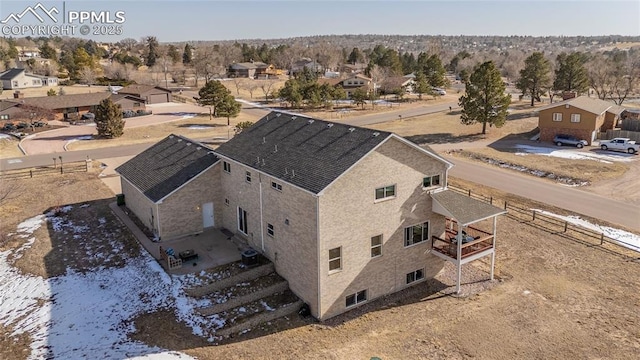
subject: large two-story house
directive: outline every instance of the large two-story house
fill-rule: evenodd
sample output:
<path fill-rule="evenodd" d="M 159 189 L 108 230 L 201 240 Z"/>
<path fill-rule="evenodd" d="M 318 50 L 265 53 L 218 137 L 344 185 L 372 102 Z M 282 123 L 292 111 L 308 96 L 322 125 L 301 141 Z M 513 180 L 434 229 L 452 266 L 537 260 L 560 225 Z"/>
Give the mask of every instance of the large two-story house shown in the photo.
<path fill-rule="evenodd" d="M 127 205 L 162 240 L 200 232 L 209 227 L 225 228 L 244 240 L 274 263 L 277 272 L 287 280 L 292 291 L 307 303 L 315 317 L 324 320 L 371 300 L 406 288 L 436 275 L 447 260 L 459 266 L 482 256 L 493 256 L 495 240 L 495 217 L 505 211 L 447 189 L 447 176 L 452 164 L 427 147 L 421 147 L 395 134 L 273 111 L 249 128 L 214 150 L 180 136 L 170 136 L 118 168 Z M 469 224 L 493 218 L 493 232 L 474 230 Z"/>

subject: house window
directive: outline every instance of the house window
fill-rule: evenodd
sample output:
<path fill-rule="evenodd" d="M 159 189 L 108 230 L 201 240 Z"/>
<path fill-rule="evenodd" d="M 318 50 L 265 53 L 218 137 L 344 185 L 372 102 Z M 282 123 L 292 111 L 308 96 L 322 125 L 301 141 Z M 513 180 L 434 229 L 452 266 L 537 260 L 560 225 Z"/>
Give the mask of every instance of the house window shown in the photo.
<path fill-rule="evenodd" d="M 247 217 L 247 212 L 241 208 L 239 206 L 238 209 L 238 230 L 245 234 L 245 236 L 248 232 Z"/>
<path fill-rule="evenodd" d="M 391 186 L 382 187 L 375 190 L 375 200 L 379 200 L 384 199 L 391 198 L 395 197 L 395 185 L 391 185 Z"/>
<path fill-rule="evenodd" d="M 282 191 L 282 185 L 278 183 L 274 182 L 271 182 L 271 187 L 276 190 L 281 191 Z"/>
<path fill-rule="evenodd" d="M 13 85 L 14 87 L 18 87 L 19 85 L 18 81 L 13 81 Z"/>
<path fill-rule="evenodd" d="M 378 235 L 371 238 L 371 256 L 372 258 L 377 257 L 382 255 L 381 251 L 382 249 L 382 240 L 383 236 L 382 235 Z"/>
<path fill-rule="evenodd" d="M 571 114 L 571 122 L 574 123 L 579 123 L 580 121 L 580 114 Z"/>
<path fill-rule="evenodd" d="M 228 198 L 225 198 L 224 200 L 224 204 L 227 206 L 229 206 L 230 203 Z"/>
<path fill-rule="evenodd" d="M 133 107 L 140 107 L 141 105 L 141 103 L 139 102 L 134 102 L 133 105 Z"/>
<path fill-rule="evenodd" d="M 227 161 L 223 161 L 223 170 L 228 173 L 230 173 L 231 170 L 230 163 L 226 162 Z"/>
<path fill-rule="evenodd" d="M 267 223 L 267 235 L 271 237 L 274 237 L 274 226 L 271 224 Z"/>
<path fill-rule="evenodd" d="M 424 279 L 424 269 L 420 269 L 414 271 L 407 274 L 406 275 L 406 284 L 410 284 L 417 281 Z"/>
<path fill-rule="evenodd" d="M 405 228 L 405 248 L 425 241 L 428 239 L 429 227 L 429 222 L 424 223 L 408 227 Z"/>
<path fill-rule="evenodd" d="M 423 178 L 423 188 L 428 188 L 438 186 L 440 185 L 440 175 L 435 175 L 431 176 L 428 176 Z"/>
<path fill-rule="evenodd" d="M 247 171 L 246 172 L 246 182 L 251 183 L 251 172 Z"/>
<path fill-rule="evenodd" d="M 355 305 L 366 301 L 367 299 L 367 290 L 363 290 L 358 292 L 357 293 L 346 296 L 346 307 L 350 307 Z"/>
<path fill-rule="evenodd" d="M 330 272 L 335 271 L 337 271 L 342 269 L 341 262 L 341 247 L 337 247 L 329 250 L 329 270 Z"/>
<path fill-rule="evenodd" d="M 553 121 L 558 121 L 556 122 L 562 121 L 562 113 L 553 113 Z"/>
<path fill-rule="evenodd" d="M 2 114 L 4 115 L 0 115 L 0 120 L 7 120 L 9 119 L 9 115 L 7 114 Z"/>

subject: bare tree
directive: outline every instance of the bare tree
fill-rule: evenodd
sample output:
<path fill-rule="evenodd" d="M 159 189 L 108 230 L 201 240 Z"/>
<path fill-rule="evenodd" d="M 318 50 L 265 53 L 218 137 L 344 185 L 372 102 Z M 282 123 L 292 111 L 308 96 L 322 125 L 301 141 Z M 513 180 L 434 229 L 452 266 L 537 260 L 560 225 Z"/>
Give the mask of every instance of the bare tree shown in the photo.
<path fill-rule="evenodd" d="M 84 67 L 79 71 L 79 76 L 81 80 L 84 84 L 90 85 L 95 83 L 97 77 L 96 72 L 95 70 L 89 67 Z"/>
<path fill-rule="evenodd" d="M 265 102 L 268 102 L 268 98 L 272 93 L 272 89 L 274 85 L 275 85 L 277 81 L 276 80 L 272 80 L 266 79 L 268 80 L 258 80 L 262 83 L 260 83 L 260 88 L 262 91 L 265 97 Z"/>
<path fill-rule="evenodd" d="M 23 184 L 16 180 L 5 180 L 0 181 L 0 205 L 2 205 L 6 202 L 13 199 L 17 198 L 24 189 Z"/>
<path fill-rule="evenodd" d="M 257 85 L 256 81 L 250 81 L 246 83 L 246 88 L 250 95 L 250 98 L 253 99 L 253 95 L 254 91 L 258 88 L 258 83 Z"/>
<path fill-rule="evenodd" d="M 160 50 L 160 52 L 158 62 L 158 64 L 164 76 L 164 87 L 168 89 L 168 81 L 169 83 L 168 75 L 171 71 L 173 66 L 173 62 L 171 58 L 168 53 L 166 48 L 164 48 Z"/>
<path fill-rule="evenodd" d="M 240 93 L 239 91 L 242 86 L 243 88 L 244 82 L 245 84 L 245 79 L 235 77 L 237 78 L 233 78 L 232 81 L 235 87 L 237 96 L 238 95 L 240 95 Z"/>
<path fill-rule="evenodd" d="M 611 88 L 610 86 L 612 82 L 610 68 L 607 59 L 601 54 L 596 54 L 587 65 L 587 68 L 590 86 L 596 93 L 597 97 L 602 100 L 604 100 L 611 94 Z"/>

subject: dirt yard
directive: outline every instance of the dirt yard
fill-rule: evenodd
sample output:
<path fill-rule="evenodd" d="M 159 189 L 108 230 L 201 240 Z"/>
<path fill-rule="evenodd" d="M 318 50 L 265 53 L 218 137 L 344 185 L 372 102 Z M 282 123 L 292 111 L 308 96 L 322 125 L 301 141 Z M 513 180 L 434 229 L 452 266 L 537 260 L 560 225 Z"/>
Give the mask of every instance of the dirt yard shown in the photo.
<path fill-rule="evenodd" d="M 486 264 L 478 262 L 465 266 L 463 296 L 452 296 L 453 275 L 451 266 L 434 280 L 424 282 L 405 291 L 370 303 L 323 323 L 295 317 L 278 321 L 213 347 L 191 333 L 191 329 L 176 321 L 171 311 L 164 310 L 139 316 L 132 320 L 138 330 L 131 336 L 148 344 L 183 352 L 201 359 L 367 359 L 376 356 L 382 359 L 597 359 L 635 359 L 640 351 L 640 319 L 636 310 L 640 307 L 640 255 L 612 245 L 600 245 L 568 237 L 504 216 L 498 222 L 497 280 L 493 283 L 487 282 Z M 103 217 L 113 226 L 119 225 L 106 211 L 105 204 L 113 198 L 94 172 L 23 180 L 17 196 L 0 206 L 3 215 L 0 233 L 7 234 L 19 222 L 57 206 L 69 204 L 90 204 L 85 219 L 73 218 L 74 224 L 89 223 Z M 18 265 L 22 272 L 48 277 L 58 274 L 64 268 L 45 267 L 45 258 L 70 266 L 75 269 L 89 271 L 99 265 L 84 261 L 83 252 L 73 254 L 60 251 L 45 235 L 41 244 L 28 249 Z M 0 359 L 26 359 L 29 336 L 11 337 L 11 329 L 0 327 Z M 486 188 L 474 187 L 483 194 L 513 199 L 512 195 L 504 194 Z M 121 243 L 134 254 L 138 247 L 127 240 Z M 519 200 L 539 209 L 545 205 Z M 0 251 L 17 244 L 5 242 Z M 563 210 L 546 208 L 562 215 Z M 473 185 L 455 181 L 465 187 Z"/>
<path fill-rule="evenodd" d="M 93 93 L 102 92 L 108 91 L 108 86 L 93 86 L 76 85 L 72 86 L 59 86 L 34 88 L 22 89 L 18 90 L 26 97 L 34 97 L 47 96 L 47 92 L 51 89 L 53 89 L 58 93 L 61 88 L 64 89 L 64 93 L 69 95 L 72 94 Z M 0 96 L 0 98 L 5 99 L 13 99 L 14 91 L 8 90 L 4 90 Z"/>

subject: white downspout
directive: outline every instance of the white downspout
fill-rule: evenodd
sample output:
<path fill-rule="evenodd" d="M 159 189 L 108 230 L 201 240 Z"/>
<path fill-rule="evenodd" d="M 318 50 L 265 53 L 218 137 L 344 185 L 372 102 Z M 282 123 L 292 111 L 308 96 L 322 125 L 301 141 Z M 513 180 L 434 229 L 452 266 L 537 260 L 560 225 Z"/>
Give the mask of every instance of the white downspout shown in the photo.
<path fill-rule="evenodd" d="M 260 226 L 261 246 L 261 247 L 263 254 L 265 250 L 264 241 L 264 233 L 263 212 L 263 206 L 262 189 L 262 185 L 261 176 L 258 172 L 259 180 L 259 196 L 260 216 Z"/>
<path fill-rule="evenodd" d="M 493 223 L 493 234 L 492 249 L 491 262 L 490 279 L 494 281 L 494 278 L 495 256 L 496 233 L 497 225 L 497 216 L 494 216 Z"/>
<path fill-rule="evenodd" d="M 321 258 L 320 233 L 319 212 L 320 208 L 319 205 L 319 201 L 320 197 L 316 195 L 316 224 L 317 228 L 316 232 L 317 254 L 317 268 L 316 266 L 317 274 L 317 279 L 318 283 L 317 288 L 317 300 L 318 318 L 320 319 L 322 313 L 321 310 L 321 270 L 320 272 L 321 266 Z"/>
<path fill-rule="evenodd" d="M 160 214 L 158 206 L 158 203 L 155 203 L 156 213 L 156 217 L 157 235 L 160 240 L 161 240 L 161 236 L 160 219 Z"/>
<path fill-rule="evenodd" d="M 459 294 L 461 290 L 461 271 L 462 263 L 461 265 L 462 245 L 462 232 L 463 226 L 462 228 L 459 222 L 457 222 L 458 226 L 458 232 L 456 236 L 457 240 L 457 259 L 456 263 L 457 267 L 456 293 Z"/>

